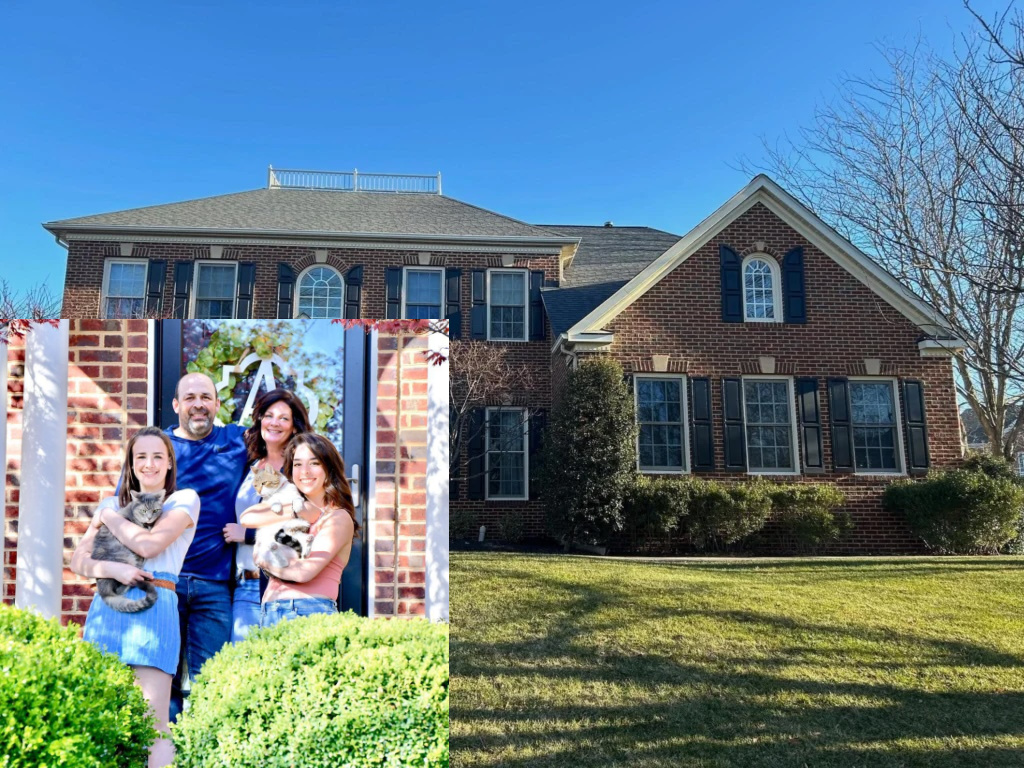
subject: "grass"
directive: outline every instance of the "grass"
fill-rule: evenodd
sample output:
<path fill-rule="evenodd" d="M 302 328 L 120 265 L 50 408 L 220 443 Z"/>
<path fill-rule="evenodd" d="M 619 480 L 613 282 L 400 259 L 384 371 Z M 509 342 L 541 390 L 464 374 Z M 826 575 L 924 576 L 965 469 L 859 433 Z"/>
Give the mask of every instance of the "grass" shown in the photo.
<path fill-rule="evenodd" d="M 452 557 L 451 746 L 453 766 L 605 768 L 611 766 L 803 767 L 1024 766 L 1024 558 L 885 558 L 632 561 L 602 558 L 456 552 Z"/>

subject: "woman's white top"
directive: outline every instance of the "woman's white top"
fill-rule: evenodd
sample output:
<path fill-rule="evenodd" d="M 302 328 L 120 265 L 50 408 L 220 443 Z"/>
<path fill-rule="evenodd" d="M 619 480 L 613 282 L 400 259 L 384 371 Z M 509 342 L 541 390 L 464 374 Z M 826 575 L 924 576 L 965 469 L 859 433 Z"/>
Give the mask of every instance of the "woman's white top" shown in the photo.
<path fill-rule="evenodd" d="M 194 538 L 200 510 L 200 500 L 195 491 L 190 489 L 182 489 L 170 495 L 163 504 L 163 510 L 165 515 L 173 511 L 179 510 L 185 512 L 193 522 L 178 538 L 173 541 L 157 556 L 145 560 L 141 568 L 149 572 L 161 571 L 173 574 L 177 576 L 180 572 L 188 549 Z M 120 505 L 115 497 L 108 497 L 101 502 L 97 509 L 96 515 L 103 509 L 108 508 L 114 510 L 120 509 Z"/>
<path fill-rule="evenodd" d="M 253 486 L 254 475 L 257 466 L 260 462 L 258 460 L 251 465 L 250 470 L 239 489 L 236 499 L 236 520 L 241 523 L 241 514 L 251 506 L 261 503 L 262 499 Z M 236 553 L 236 569 L 252 571 L 256 569 L 253 557 L 254 546 L 238 542 Z M 295 487 L 282 476 L 282 485 L 275 495 L 280 495 L 287 490 Z"/>

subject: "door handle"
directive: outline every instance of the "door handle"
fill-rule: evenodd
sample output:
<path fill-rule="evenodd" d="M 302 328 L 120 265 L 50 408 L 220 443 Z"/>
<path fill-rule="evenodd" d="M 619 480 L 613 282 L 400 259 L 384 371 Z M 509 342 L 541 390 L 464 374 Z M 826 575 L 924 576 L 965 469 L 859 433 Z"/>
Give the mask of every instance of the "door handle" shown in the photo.
<path fill-rule="evenodd" d="M 353 505 L 357 508 L 360 506 L 360 467 L 357 463 L 350 466 L 352 477 L 347 478 L 349 482 L 352 494 Z"/>

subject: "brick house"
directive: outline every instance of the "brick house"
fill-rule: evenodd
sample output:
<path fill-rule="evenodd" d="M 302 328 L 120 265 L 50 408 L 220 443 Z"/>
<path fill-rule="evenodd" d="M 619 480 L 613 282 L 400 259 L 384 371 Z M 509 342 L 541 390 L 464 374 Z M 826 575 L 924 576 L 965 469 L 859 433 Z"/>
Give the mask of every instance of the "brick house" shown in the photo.
<path fill-rule="evenodd" d="M 961 343 L 949 335 L 945 320 L 768 178 L 760 175 L 684 237 L 644 227 L 533 226 L 442 196 L 430 177 L 380 177 L 272 171 L 267 189 L 54 222 L 45 225 L 69 251 L 63 314 L 70 318 L 124 315 L 175 317 L 447 317 L 452 337 L 508 346 L 510 358 L 528 366 L 536 383 L 527 400 L 480 409 L 474 436 L 453 467 L 452 509 L 474 512 L 477 522 L 491 527 L 507 515 L 519 516 L 527 535 L 544 533 L 543 509 L 529 480 L 542 426 L 569 369 L 587 355 L 610 354 L 622 363 L 634 386 L 640 423 L 639 470 L 654 473 L 700 473 L 729 480 L 764 475 L 787 480 L 832 481 L 846 491 L 857 528 L 840 546 L 841 551 L 914 551 L 919 545 L 903 524 L 881 510 L 880 490 L 893 479 L 956 463 L 961 455 L 951 355 Z"/>

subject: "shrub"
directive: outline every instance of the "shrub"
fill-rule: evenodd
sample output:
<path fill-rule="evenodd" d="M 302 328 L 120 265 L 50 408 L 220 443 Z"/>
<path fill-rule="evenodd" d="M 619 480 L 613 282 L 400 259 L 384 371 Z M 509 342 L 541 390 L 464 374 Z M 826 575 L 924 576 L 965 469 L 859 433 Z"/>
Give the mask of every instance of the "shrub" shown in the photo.
<path fill-rule="evenodd" d="M 685 480 L 667 477 L 651 477 L 637 474 L 625 490 L 623 513 L 626 528 L 630 533 L 632 547 L 642 546 L 651 540 L 662 540 L 670 538 L 673 532 L 677 530 L 688 508 L 689 486 Z"/>
<path fill-rule="evenodd" d="M 772 513 L 783 532 L 793 538 L 799 548 L 812 550 L 828 542 L 836 540 L 851 530 L 853 526 L 849 513 L 834 511 L 845 503 L 845 496 L 836 486 L 825 484 L 803 484 L 781 485 L 772 484 L 767 488 L 772 505 Z"/>
<path fill-rule="evenodd" d="M 908 480 L 898 481 L 887 488 L 883 498 L 887 509 L 904 515 L 913 531 L 931 548 L 944 553 L 967 554 L 996 552 L 1018 535 L 1024 498 L 1024 489 L 1013 480 L 1005 477 L 994 477 L 981 470 L 958 469 L 946 472 L 937 472 L 918 482 Z"/>
<path fill-rule="evenodd" d="M 540 478 L 550 532 L 564 541 L 567 549 L 576 541 L 604 543 L 623 527 L 622 509 L 624 492 L 635 473 L 637 428 L 635 423 L 633 395 L 624 382 L 622 367 L 611 358 L 601 357 L 584 361 L 568 375 L 563 397 L 553 411 L 550 425 L 546 433 Z"/>
<path fill-rule="evenodd" d="M 496 532 L 497 538 L 501 541 L 511 543 L 520 543 L 524 537 L 524 529 L 522 517 L 522 513 L 515 510 L 505 511 L 499 518 L 496 527 Z"/>
<path fill-rule="evenodd" d="M 759 481 L 726 485 L 715 481 L 692 479 L 688 483 L 688 508 L 685 520 L 685 529 L 693 546 L 699 549 L 719 549 L 739 541 L 761 529 L 765 524 L 772 509 L 767 483 Z"/>
<path fill-rule="evenodd" d="M 1001 456 L 997 456 L 990 453 L 971 452 L 960 467 L 965 470 L 975 472 L 981 472 L 991 477 L 1009 479 L 1019 483 L 1019 478 L 1010 462 Z"/>
<path fill-rule="evenodd" d="M 378 621 L 344 614 L 311 616 L 253 632 L 245 642 L 226 647 L 205 665 L 192 690 L 191 707 L 172 730 L 179 768 L 307 768 L 327 766 L 369 767 L 442 766 L 449 765 L 449 627 L 420 620 Z"/>
<path fill-rule="evenodd" d="M 449 525 L 449 536 L 450 540 L 475 540 L 477 533 L 476 519 L 475 512 L 469 509 L 458 509 L 450 512 Z"/>
<path fill-rule="evenodd" d="M 140 689 L 135 685 L 133 672 L 113 655 L 100 652 L 96 647 L 78 639 L 75 626 L 63 628 L 54 620 L 47 621 L 35 614 L 0 605 L 0 759 L 4 768 L 34 768 L 59 765 L 64 768 L 146 767 L 149 747 L 155 737 L 152 718 Z"/>

